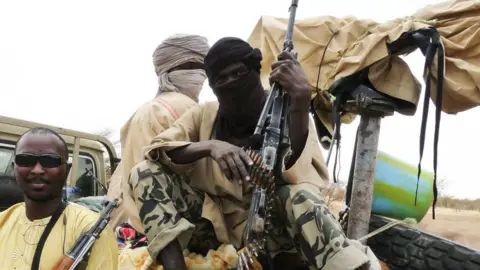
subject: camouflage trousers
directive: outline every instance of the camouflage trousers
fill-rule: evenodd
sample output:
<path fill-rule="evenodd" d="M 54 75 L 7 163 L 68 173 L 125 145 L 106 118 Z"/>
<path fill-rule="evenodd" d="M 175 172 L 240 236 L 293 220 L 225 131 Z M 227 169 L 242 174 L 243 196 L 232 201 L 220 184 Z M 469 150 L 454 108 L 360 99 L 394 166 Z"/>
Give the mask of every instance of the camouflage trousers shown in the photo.
<path fill-rule="evenodd" d="M 273 211 L 272 219 L 273 229 L 270 233 L 267 242 L 268 251 L 274 256 L 283 252 L 302 254 L 312 269 L 330 270 L 337 269 L 353 270 L 369 262 L 367 255 L 349 242 L 336 219 L 326 206 L 318 187 L 306 183 L 302 184 L 279 186 L 276 191 L 276 205 Z M 132 169 L 129 181 L 130 186 L 149 243 L 148 250 L 151 257 L 156 258 L 161 250 L 174 239 L 178 239 L 182 248 L 188 248 L 194 252 L 204 252 L 209 249 L 216 249 L 220 244 L 216 237 L 213 226 L 209 220 L 202 218 L 202 208 L 205 196 L 203 192 L 194 189 L 189 185 L 185 176 L 172 173 L 165 167 L 149 161 L 144 161 Z"/>

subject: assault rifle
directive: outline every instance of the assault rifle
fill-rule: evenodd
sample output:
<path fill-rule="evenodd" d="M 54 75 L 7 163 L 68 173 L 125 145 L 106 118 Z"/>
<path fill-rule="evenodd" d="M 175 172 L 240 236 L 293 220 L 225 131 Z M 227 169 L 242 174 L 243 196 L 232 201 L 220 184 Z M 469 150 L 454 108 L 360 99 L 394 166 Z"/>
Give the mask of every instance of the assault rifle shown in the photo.
<path fill-rule="evenodd" d="M 273 206 L 273 197 L 275 190 L 275 182 L 284 179 L 282 174 L 285 158 L 290 151 L 289 124 L 289 119 L 287 113 L 290 103 L 290 97 L 281 87 L 278 83 L 274 83 L 271 91 L 270 91 L 253 135 L 253 141 L 263 141 L 258 154 L 249 150 L 247 152 L 254 161 L 254 164 L 250 170 L 251 177 L 254 188 L 246 227 L 243 238 L 245 247 L 239 251 L 239 259 L 237 269 L 249 269 L 249 266 L 254 267 L 256 257 L 260 251 L 264 250 L 268 233 L 268 230 L 271 225 L 269 222 L 270 212 Z M 292 0 L 289 11 L 290 13 L 286 36 L 283 46 L 283 51 L 292 52 L 293 48 L 293 32 L 298 0 Z"/>
<path fill-rule="evenodd" d="M 83 234 L 80 238 L 78 238 L 73 246 L 61 259 L 53 269 L 54 270 L 73 270 L 83 261 L 85 257 L 92 247 L 95 241 L 99 238 L 101 233 L 110 221 L 110 216 L 112 211 L 116 208 L 118 203 L 118 198 L 112 201 L 106 200 L 102 203 L 104 207 L 103 211 L 101 212 L 100 217 L 91 229 Z"/>

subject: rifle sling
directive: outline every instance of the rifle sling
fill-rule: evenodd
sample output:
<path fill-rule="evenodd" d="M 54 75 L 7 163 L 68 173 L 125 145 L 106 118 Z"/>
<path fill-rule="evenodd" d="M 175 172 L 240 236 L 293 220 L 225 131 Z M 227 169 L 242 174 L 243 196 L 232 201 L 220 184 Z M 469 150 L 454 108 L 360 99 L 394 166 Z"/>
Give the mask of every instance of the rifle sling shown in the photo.
<path fill-rule="evenodd" d="M 41 256 L 43 249 L 43 248 L 50 233 L 56 223 L 66 207 L 68 203 L 62 200 L 61 203 L 52 216 L 50 220 L 44 230 L 37 245 L 33 259 L 32 264 L 32 270 L 38 270 Z"/>

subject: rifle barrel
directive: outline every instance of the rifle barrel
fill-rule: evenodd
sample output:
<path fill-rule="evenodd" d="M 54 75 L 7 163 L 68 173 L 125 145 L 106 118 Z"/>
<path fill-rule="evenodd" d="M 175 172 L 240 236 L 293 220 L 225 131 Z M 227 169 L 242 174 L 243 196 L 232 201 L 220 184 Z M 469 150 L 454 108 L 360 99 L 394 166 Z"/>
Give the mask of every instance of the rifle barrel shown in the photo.
<path fill-rule="evenodd" d="M 293 50 L 293 30 L 295 22 L 296 12 L 296 8 L 297 10 L 299 0 L 292 0 L 291 6 L 290 6 L 289 10 L 290 14 L 287 28 L 285 41 L 284 46 L 284 50 L 290 51 Z"/>

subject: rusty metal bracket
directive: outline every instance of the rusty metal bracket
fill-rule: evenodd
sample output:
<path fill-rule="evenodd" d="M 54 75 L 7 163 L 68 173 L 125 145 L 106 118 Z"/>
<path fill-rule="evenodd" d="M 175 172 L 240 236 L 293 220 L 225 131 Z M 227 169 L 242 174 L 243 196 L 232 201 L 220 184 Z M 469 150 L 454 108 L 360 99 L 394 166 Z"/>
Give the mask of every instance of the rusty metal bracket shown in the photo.
<path fill-rule="evenodd" d="M 348 218 L 347 237 L 353 239 L 358 239 L 368 233 L 373 197 L 374 180 L 376 159 L 378 150 L 378 143 L 380 131 L 380 123 L 382 117 L 393 115 L 395 110 L 395 104 L 387 99 L 372 97 L 365 93 L 360 93 L 352 100 L 347 101 L 343 106 L 346 111 L 360 115 L 361 119 L 358 132 L 358 138 L 356 146 L 356 154 L 351 197 L 350 204 L 350 208 L 348 212 Z M 366 240 L 361 242 L 366 245 Z"/>
<path fill-rule="evenodd" d="M 383 99 L 373 98 L 366 94 L 362 93 L 357 95 L 356 95 L 354 100 L 345 101 L 347 102 L 343 106 L 345 111 L 357 114 L 363 117 L 364 116 L 379 117 L 390 116 L 394 114 L 395 109 L 395 105 L 393 102 Z"/>

